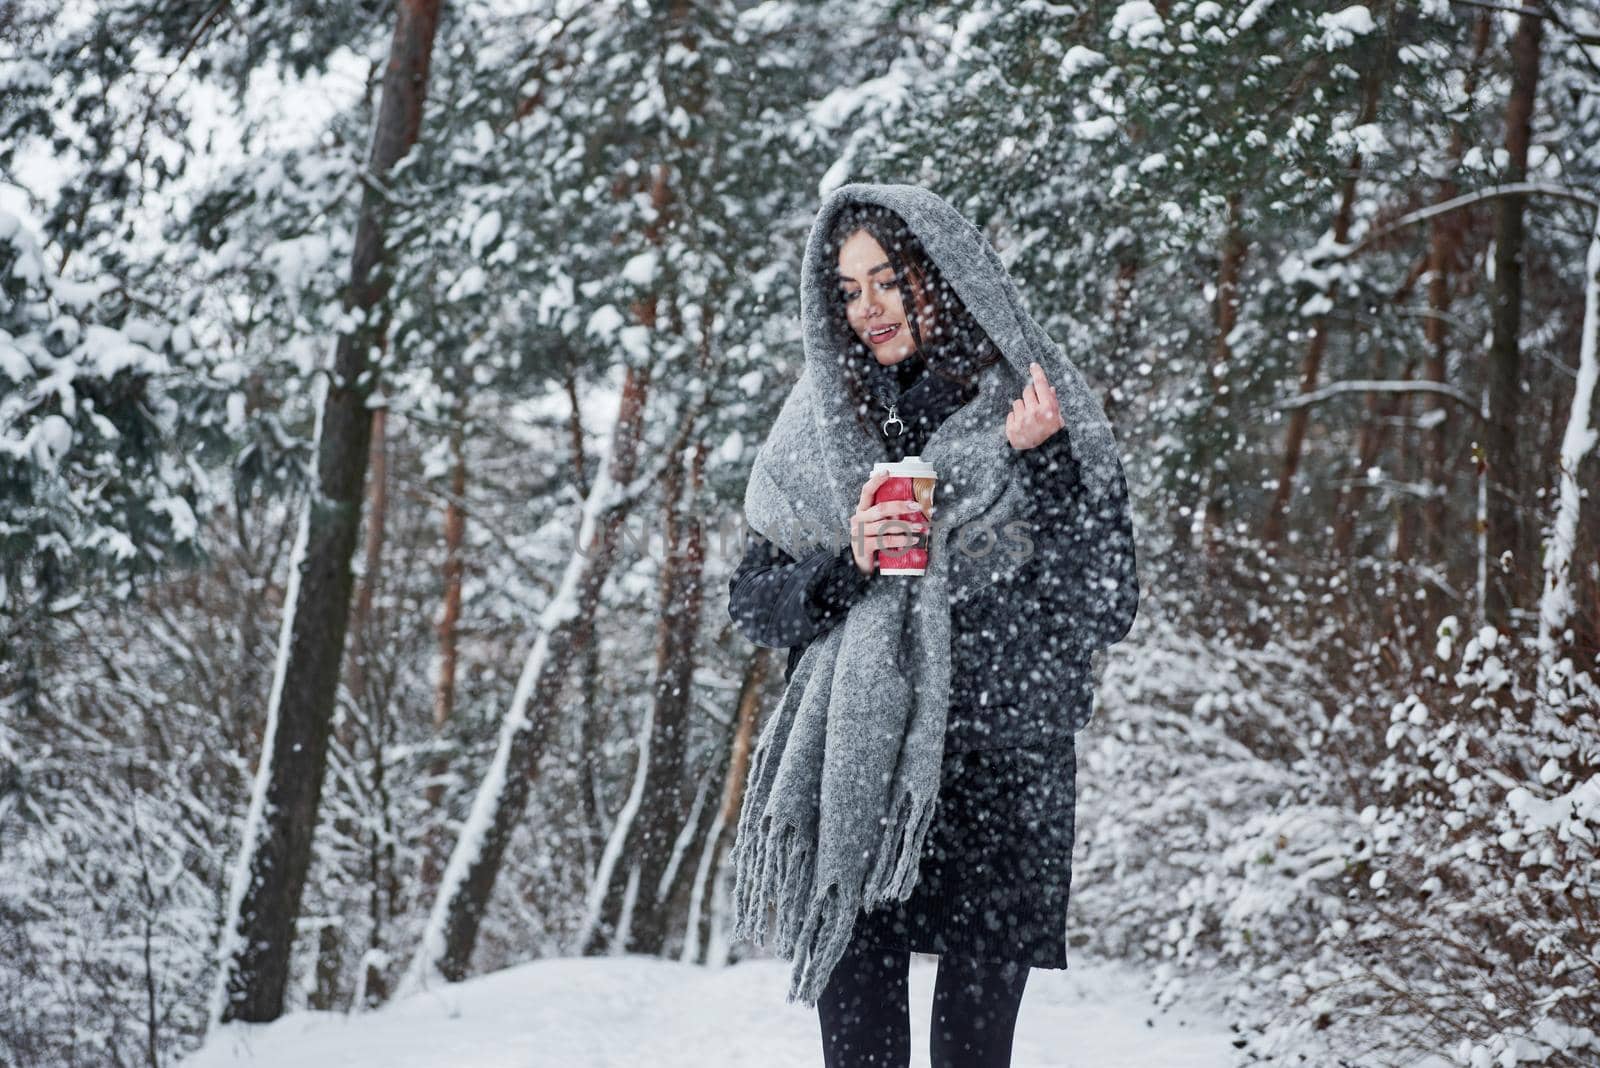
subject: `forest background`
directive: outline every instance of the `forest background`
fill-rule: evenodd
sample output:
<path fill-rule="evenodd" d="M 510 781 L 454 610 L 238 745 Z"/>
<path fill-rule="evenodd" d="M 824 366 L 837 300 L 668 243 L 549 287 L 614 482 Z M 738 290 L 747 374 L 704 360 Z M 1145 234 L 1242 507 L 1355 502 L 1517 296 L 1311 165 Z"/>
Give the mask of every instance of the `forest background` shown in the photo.
<path fill-rule="evenodd" d="M 22 1066 L 170 1064 L 216 1024 L 311 1008 L 364 1012 L 416 988 L 543 957 L 628 951 L 721 965 L 750 951 L 727 941 L 727 852 L 753 735 L 781 685 L 781 663 L 734 632 L 724 608 L 746 472 L 800 362 L 797 263 L 820 196 L 849 179 L 933 187 L 985 229 L 1038 317 L 1098 391 L 1118 433 L 1136 511 L 1143 598 L 1133 634 L 1100 658 L 1096 717 L 1084 732 L 1070 948 L 1147 964 L 1159 999 L 1200 973 L 1230 976 L 1241 1058 L 1321 1048 L 1331 1063 L 1592 1064 L 1599 1053 L 1600 529 L 1595 512 L 1600 243 L 1600 12 L 1580 2 L 791 2 L 787 0 L 390 0 L 281 4 L 260 0 L 15 1 L 0 11 L 0 1062 Z"/>

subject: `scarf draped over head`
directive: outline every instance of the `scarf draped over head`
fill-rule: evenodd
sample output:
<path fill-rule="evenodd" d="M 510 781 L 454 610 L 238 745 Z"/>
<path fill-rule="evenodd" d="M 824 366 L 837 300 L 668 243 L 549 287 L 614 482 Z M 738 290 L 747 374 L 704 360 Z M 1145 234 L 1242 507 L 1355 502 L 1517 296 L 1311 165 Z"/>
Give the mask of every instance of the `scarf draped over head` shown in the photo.
<path fill-rule="evenodd" d="M 850 350 L 826 317 L 837 314 L 838 265 L 826 239 L 840 210 L 851 201 L 883 205 L 899 214 L 1003 358 L 978 374 L 976 396 L 942 422 L 921 451 L 938 475 L 928 571 L 921 577 L 876 576 L 840 623 L 809 644 L 756 743 L 734 841 L 734 936 L 760 943 L 767 937 L 769 905 L 776 911 L 776 949 L 794 964 L 787 1001 L 813 1006 L 850 940 L 857 912 L 908 898 L 918 881 L 918 862 L 939 789 L 950 681 L 951 535 L 971 523 L 994 528 L 1026 511 L 1003 423 L 1037 361 L 1054 385 L 1082 480 L 1090 494 L 1105 493 L 1121 470 L 1114 439 L 1100 403 L 1071 361 L 1026 312 L 1012 280 L 986 238 L 948 202 L 915 185 L 849 183 L 825 197 L 810 232 L 800 274 L 805 366 L 754 462 L 744 502 L 749 527 L 797 559 L 843 547 L 863 485 L 884 449 L 858 418 L 844 376 L 845 359 L 871 359 L 861 349 Z"/>

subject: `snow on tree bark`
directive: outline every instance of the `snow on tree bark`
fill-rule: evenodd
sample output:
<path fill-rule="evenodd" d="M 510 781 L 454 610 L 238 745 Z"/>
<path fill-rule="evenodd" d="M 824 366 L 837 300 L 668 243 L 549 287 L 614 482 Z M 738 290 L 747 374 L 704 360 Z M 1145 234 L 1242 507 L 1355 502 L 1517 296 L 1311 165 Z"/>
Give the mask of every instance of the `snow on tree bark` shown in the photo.
<path fill-rule="evenodd" d="M 721 896 L 717 893 L 747 779 L 761 695 L 771 661 L 771 650 L 759 646 L 750 658 L 741 682 L 724 781 L 722 797 L 712 826 L 705 840 L 689 900 L 685 938 L 680 959 L 686 962 L 711 963 L 714 909 Z"/>
<path fill-rule="evenodd" d="M 692 406 L 669 454 L 677 458 L 692 447 L 692 459 L 675 464 L 667 478 L 666 534 L 667 558 L 661 582 L 655 681 L 651 709 L 641 734 L 639 768 L 629 800 L 612 831 L 586 910 L 585 922 L 577 942 L 582 952 L 593 953 L 607 936 L 631 952 L 663 953 L 669 933 L 671 905 L 670 876 L 678 841 L 690 816 L 683 795 L 695 653 L 703 604 L 704 535 L 695 508 L 707 453 L 703 441 L 690 447 L 688 440 L 699 416 Z M 636 899 L 625 943 L 620 921 L 623 887 L 617 877 L 617 860 L 624 855 L 640 869 L 642 894 Z"/>
<path fill-rule="evenodd" d="M 1544 583 L 1539 609 L 1539 699 L 1557 715 L 1564 707 L 1566 690 L 1561 678 L 1572 671 L 1572 661 L 1558 659 L 1563 641 L 1562 632 L 1575 607 L 1571 584 L 1571 565 L 1576 543 L 1583 494 L 1578 481 L 1578 469 L 1592 451 L 1600 434 L 1593 422 L 1593 401 L 1600 374 L 1600 355 L 1597 351 L 1597 337 L 1600 333 L 1600 204 L 1596 204 L 1585 268 L 1585 310 L 1581 336 L 1578 374 L 1560 456 L 1556 514 L 1544 551 Z"/>
<path fill-rule="evenodd" d="M 508 839 L 527 804 L 533 773 L 551 735 L 553 715 L 570 666 L 578 651 L 575 639 L 598 608 L 601 589 L 615 559 L 616 532 L 637 489 L 632 485 L 649 377 L 647 370 L 628 370 L 608 451 L 585 500 L 576 543 L 557 589 L 540 620 L 538 636 L 525 662 L 501 728 L 495 758 L 479 787 L 475 801 L 447 865 L 417 949 L 395 993 L 399 998 L 439 980 L 456 981 L 464 977 Z M 530 706 L 543 714 L 529 718 Z"/>

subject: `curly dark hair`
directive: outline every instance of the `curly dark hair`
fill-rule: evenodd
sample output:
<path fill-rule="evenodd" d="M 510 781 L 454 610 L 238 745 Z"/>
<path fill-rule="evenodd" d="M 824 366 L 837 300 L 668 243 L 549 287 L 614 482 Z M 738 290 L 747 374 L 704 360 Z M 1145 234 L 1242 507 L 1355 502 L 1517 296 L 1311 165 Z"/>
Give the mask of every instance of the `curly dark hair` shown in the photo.
<path fill-rule="evenodd" d="M 825 253 L 828 265 L 837 265 L 840 247 L 859 231 L 867 231 L 885 251 L 899 288 L 912 338 L 929 371 L 971 389 L 979 371 L 999 361 L 1002 353 L 970 313 L 902 217 L 893 210 L 880 205 L 856 201 L 843 205 L 828 232 Z M 870 350 L 849 325 L 841 286 L 829 287 L 834 314 L 827 317 L 838 351 L 844 353 L 844 379 L 862 426 L 872 430 L 871 401 L 866 388 L 865 375 L 875 361 Z M 931 336 L 924 338 L 911 276 L 915 276 L 933 310 Z"/>

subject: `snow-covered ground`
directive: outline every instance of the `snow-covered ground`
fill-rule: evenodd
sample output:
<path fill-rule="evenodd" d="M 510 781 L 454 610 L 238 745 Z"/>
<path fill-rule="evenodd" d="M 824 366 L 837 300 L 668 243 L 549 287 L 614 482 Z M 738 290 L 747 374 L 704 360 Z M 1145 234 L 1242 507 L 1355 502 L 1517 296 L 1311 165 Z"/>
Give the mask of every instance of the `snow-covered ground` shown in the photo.
<path fill-rule="evenodd" d="M 294 1013 L 270 1025 L 226 1025 L 212 1035 L 205 1047 L 183 1062 L 184 1068 L 261 1065 L 301 1068 L 608 1068 L 612 1066 L 814 1068 L 822 1063 L 816 1011 L 784 1002 L 789 964 L 775 960 L 746 961 L 724 968 L 705 968 L 639 956 L 545 959 L 407 998 L 368 1014 Z M 1012 1063 L 1017 1068 L 1223 1068 L 1236 1064 L 1229 1029 L 1207 1005 L 1181 1002 L 1162 1012 L 1143 991 L 1144 976 L 1118 965 L 1076 959 L 1068 970 L 1033 970 L 1018 1021 Z M 928 1025 L 937 959 L 914 955 L 911 968 L 912 1065 L 928 1064 Z"/>

